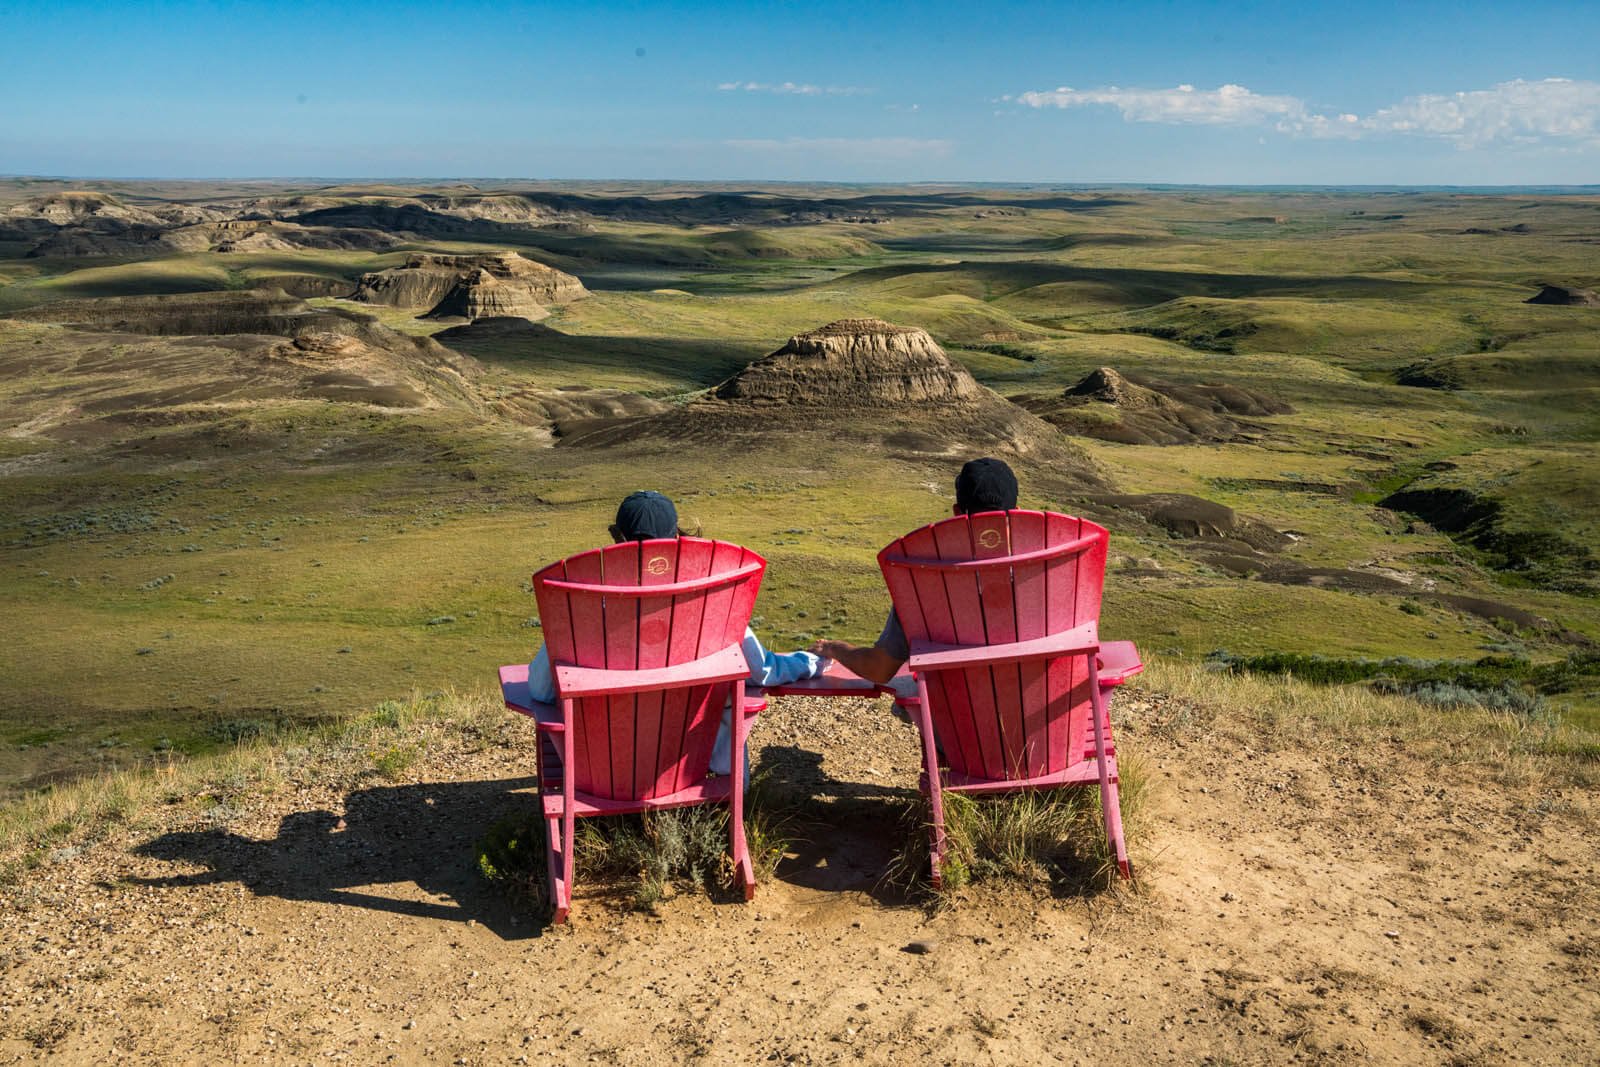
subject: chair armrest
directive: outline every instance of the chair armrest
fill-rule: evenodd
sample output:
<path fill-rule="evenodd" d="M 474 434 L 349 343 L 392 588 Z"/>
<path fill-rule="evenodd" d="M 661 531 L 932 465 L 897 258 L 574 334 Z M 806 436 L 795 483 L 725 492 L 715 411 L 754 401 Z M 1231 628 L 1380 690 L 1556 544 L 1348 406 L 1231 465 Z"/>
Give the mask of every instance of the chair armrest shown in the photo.
<path fill-rule="evenodd" d="M 1090 622 L 1066 631 L 1020 642 L 999 645 L 951 646 L 916 640 L 911 642 L 912 655 L 907 664 L 915 673 L 983 666 L 1005 662 L 1096 652 L 1099 648 L 1096 623 Z"/>
<path fill-rule="evenodd" d="M 556 665 L 555 673 L 558 692 L 565 698 L 595 696 L 646 690 L 681 688 L 749 677 L 750 669 L 739 644 L 734 644 L 715 653 L 687 663 L 661 668 L 622 670 Z"/>
<path fill-rule="evenodd" d="M 765 688 L 763 692 L 768 695 L 787 695 L 876 698 L 880 687 L 874 682 L 858 677 L 836 662 L 830 662 L 824 673 L 814 677 Z"/>
<path fill-rule="evenodd" d="M 1145 666 L 1133 641 L 1109 641 L 1102 644 L 1099 653 L 1099 676 L 1102 687 L 1120 685 L 1128 679 L 1142 672 Z"/>
<path fill-rule="evenodd" d="M 534 719 L 539 729 L 558 732 L 564 731 L 564 721 L 558 706 L 532 701 L 527 685 L 528 665 L 524 663 L 499 667 L 499 677 L 504 704 L 510 709 Z"/>

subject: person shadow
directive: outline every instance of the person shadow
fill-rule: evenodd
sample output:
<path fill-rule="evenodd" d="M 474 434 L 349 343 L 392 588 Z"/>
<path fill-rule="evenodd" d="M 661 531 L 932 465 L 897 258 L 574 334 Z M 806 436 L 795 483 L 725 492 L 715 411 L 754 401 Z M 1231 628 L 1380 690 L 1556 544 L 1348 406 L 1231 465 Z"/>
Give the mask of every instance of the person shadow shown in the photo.
<path fill-rule="evenodd" d="M 499 819 L 538 810 L 537 779 L 532 776 L 507 780 L 423 783 L 360 789 L 345 796 L 343 816 L 325 809 L 290 812 L 280 820 L 275 837 L 257 840 L 224 828 L 172 831 L 135 847 L 135 855 L 203 868 L 193 873 L 124 879 L 124 884 L 176 887 L 236 882 L 258 895 L 363 908 L 400 915 L 462 923 L 475 920 L 506 940 L 540 935 L 544 926 L 535 917 L 477 874 L 477 844 Z"/>

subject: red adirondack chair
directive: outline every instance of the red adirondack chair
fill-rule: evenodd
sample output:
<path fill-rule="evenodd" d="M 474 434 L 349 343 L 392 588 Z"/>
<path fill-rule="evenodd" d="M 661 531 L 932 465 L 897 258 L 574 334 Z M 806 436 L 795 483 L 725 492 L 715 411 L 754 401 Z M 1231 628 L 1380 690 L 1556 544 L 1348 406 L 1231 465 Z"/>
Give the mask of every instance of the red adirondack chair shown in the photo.
<path fill-rule="evenodd" d="M 907 663 L 917 682 L 918 700 L 908 702 L 923 735 L 925 787 L 932 806 L 932 878 L 937 886 L 945 848 L 943 792 L 990 793 L 1099 783 L 1107 836 L 1122 876 L 1131 877 L 1121 823 L 1107 689 L 1143 668 L 1131 643 L 1121 641 L 1102 649 L 1097 630 L 1108 541 L 1108 531 L 1092 522 L 1050 512 L 1018 510 L 953 517 L 917 530 L 888 545 L 877 557 L 913 654 Z"/>
<path fill-rule="evenodd" d="M 743 776 L 746 718 L 765 706 L 758 700 L 746 700 L 744 682 L 750 671 L 740 647 L 767 563 L 756 552 L 725 542 L 689 537 L 618 544 L 584 552 L 539 570 L 532 578 L 559 695 L 559 705 L 534 704 L 528 695 L 526 664 L 500 668 L 502 691 L 508 707 L 534 717 L 540 737 L 538 763 L 555 923 L 564 921 L 570 909 L 575 818 L 655 810 L 726 801 L 730 806 L 731 851 L 747 900 L 753 896 L 755 881 L 743 826 Z M 730 698 L 734 708 L 730 775 L 711 775 L 708 767 L 724 708 Z"/>

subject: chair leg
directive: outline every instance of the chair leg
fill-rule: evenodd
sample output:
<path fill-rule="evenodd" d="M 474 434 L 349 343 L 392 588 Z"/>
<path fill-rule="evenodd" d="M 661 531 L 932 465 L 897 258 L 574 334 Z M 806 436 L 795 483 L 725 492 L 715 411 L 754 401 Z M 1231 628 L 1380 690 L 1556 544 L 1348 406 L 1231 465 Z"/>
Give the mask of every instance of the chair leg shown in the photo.
<path fill-rule="evenodd" d="M 1109 716 L 1109 702 L 1099 683 L 1095 657 L 1090 656 L 1088 670 L 1096 756 L 1099 774 L 1100 796 L 1108 846 L 1114 855 L 1119 873 L 1124 878 L 1132 878 L 1132 869 L 1128 859 L 1120 812 L 1120 800 L 1117 776 L 1108 750 Z"/>
<path fill-rule="evenodd" d="M 566 871 L 566 857 L 569 850 L 568 842 L 562 840 L 562 817 L 552 816 L 546 819 L 548 877 L 551 889 L 552 923 L 558 925 L 566 921 L 570 908 L 570 887 Z"/>
<path fill-rule="evenodd" d="M 917 680 L 919 699 L 917 713 L 919 731 L 922 737 L 925 774 L 930 799 L 931 817 L 930 880 L 936 890 L 942 886 L 942 864 L 945 848 L 944 815 L 942 799 L 942 783 L 938 764 L 937 749 L 932 726 L 929 698 L 925 679 L 919 674 Z"/>
<path fill-rule="evenodd" d="M 563 714 L 566 728 L 562 731 L 562 752 L 561 789 L 563 804 L 560 816 L 549 818 L 549 829 L 552 842 L 559 838 L 560 850 L 560 871 L 556 871 L 553 854 L 551 870 L 553 914 L 553 924 L 565 922 L 570 911 L 570 895 L 574 877 L 575 824 L 574 742 L 573 738 L 575 717 L 572 700 L 563 700 Z"/>
<path fill-rule="evenodd" d="M 1114 854 L 1120 876 L 1126 879 L 1132 879 L 1132 868 L 1128 858 L 1120 814 L 1120 800 L 1117 781 L 1114 775 L 1111 780 L 1102 790 L 1102 802 L 1105 825 L 1108 843 Z"/>
<path fill-rule="evenodd" d="M 736 875 L 741 882 L 744 900 L 749 902 L 754 897 L 756 883 L 744 828 L 745 716 L 744 712 L 745 692 L 744 681 L 737 681 L 734 686 L 732 705 L 733 715 L 729 773 L 730 777 L 730 844 Z"/>

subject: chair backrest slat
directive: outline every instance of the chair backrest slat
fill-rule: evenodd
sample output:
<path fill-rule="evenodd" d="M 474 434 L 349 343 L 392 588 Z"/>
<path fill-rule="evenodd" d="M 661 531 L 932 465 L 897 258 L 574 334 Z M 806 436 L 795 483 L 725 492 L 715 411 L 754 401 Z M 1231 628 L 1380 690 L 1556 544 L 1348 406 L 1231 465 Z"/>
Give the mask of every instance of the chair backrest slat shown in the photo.
<path fill-rule="evenodd" d="M 740 546 L 697 538 L 624 543 L 582 553 L 540 570 L 533 579 L 553 663 L 621 670 L 669 668 L 711 654 L 738 640 L 748 623 L 764 572 L 765 560 Z M 635 800 L 671 794 L 705 778 L 729 683 L 652 690 L 646 688 L 574 701 L 574 782 L 577 790 L 610 799 Z M 683 592 L 683 583 L 710 578 L 705 587 Z M 653 586 L 673 587 L 653 596 L 648 590 Z"/>
<path fill-rule="evenodd" d="M 578 666 L 604 668 L 605 664 L 606 641 L 603 602 L 598 598 L 567 594 L 565 598 L 572 621 L 573 661 Z M 593 550 L 569 558 L 566 562 L 566 576 L 576 581 L 597 583 L 601 580 L 602 566 L 601 550 Z M 541 599 L 541 616 L 543 612 L 543 603 Z M 536 581 L 536 593 L 539 587 Z"/>
<path fill-rule="evenodd" d="M 546 598 L 540 601 L 540 623 L 552 661 L 574 662 L 574 634 L 569 602 L 565 596 Z M 532 581 L 536 589 L 543 580 L 550 578 L 563 579 L 566 574 L 566 561 L 562 560 L 548 566 L 533 575 Z"/>
<path fill-rule="evenodd" d="M 1045 774 L 1050 762 L 1047 722 L 1048 690 L 1047 665 L 1035 661 L 1017 664 L 1021 711 L 1021 731 L 1027 739 L 1023 755 L 1024 770 L 1029 778 Z M 1012 567 L 1012 586 L 1015 604 L 1015 622 L 1018 641 L 1046 637 L 1046 560 L 1028 560 Z M 1015 511 L 1010 514 L 1011 549 L 1016 556 L 1029 555 L 1046 547 L 1046 516 L 1038 511 Z"/>
<path fill-rule="evenodd" d="M 706 593 L 698 655 L 707 655 L 730 643 L 728 632 L 735 596 L 735 589 L 731 586 L 720 586 Z M 736 569 L 743 563 L 745 550 L 739 546 L 724 542 L 715 542 L 710 572 L 714 574 Z M 739 626 L 741 637 L 744 626 L 749 622 L 747 617 Z"/>
<path fill-rule="evenodd" d="M 1072 517 L 1049 512 L 1013 511 L 953 517 L 909 534 L 885 548 L 878 558 L 908 638 L 972 647 L 1039 638 L 1096 620 L 1100 604 L 1107 536 L 1103 527 Z M 1081 656 L 930 672 L 927 678 L 933 726 L 953 770 L 994 780 L 1038 776 L 1082 760 L 1088 709 L 1087 669 Z"/>

